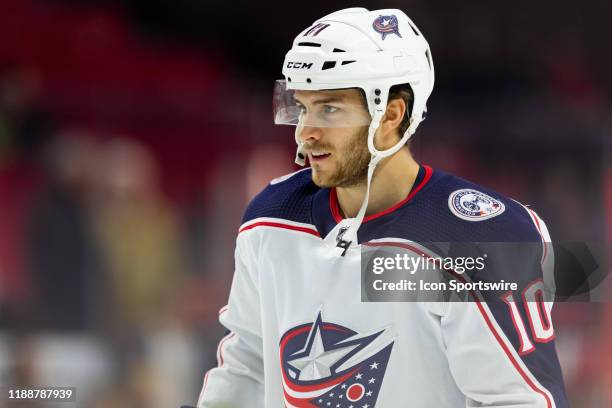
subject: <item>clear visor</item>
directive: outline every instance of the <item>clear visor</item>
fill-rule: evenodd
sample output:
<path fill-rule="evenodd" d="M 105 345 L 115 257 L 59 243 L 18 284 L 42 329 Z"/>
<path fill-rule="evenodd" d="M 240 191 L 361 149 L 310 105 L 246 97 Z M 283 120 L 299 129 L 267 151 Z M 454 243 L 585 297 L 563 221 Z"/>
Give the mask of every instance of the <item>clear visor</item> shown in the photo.
<path fill-rule="evenodd" d="M 287 90 L 286 80 L 276 80 L 273 96 L 273 105 L 274 123 L 279 124 L 318 127 L 352 127 L 369 126 L 371 118 L 360 90 L 356 88 L 311 91 L 303 90 Z"/>

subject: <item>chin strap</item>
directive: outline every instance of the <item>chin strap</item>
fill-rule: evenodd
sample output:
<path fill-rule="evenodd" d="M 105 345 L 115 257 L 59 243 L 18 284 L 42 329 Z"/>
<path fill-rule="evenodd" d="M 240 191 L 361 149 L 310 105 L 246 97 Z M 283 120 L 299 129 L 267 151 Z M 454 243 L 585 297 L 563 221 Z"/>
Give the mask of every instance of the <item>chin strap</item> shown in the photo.
<path fill-rule="evenodd" d="M 387 150 L 379 151 L 374 145 L 374 139 L 384 112 L 376 111 L 369 127 L 368 134 L 368 147 L 371 157 L 368 167 L 366 191 L 360 208 L 356 217 L 351 219 L 347 220 L 348 224 L 341 238 L 337 240 L 336 247 L 342 249 L 341 256 L 345 255 L 348 248 L 358 244 L 357 233 L 363 221 L 368 206 L 371 187 L 373 177 L 376 167 L 382 159 L 391 156 L 396 153 L 403 147 L 414 132 L 414 129 L 408 128 L 399 142 Z"/>
<path fill-rule="evenodd" d="M 295 163 L 303 168 L 305 165 L 306 155 L 304 151 L 303 144 L 300 139 L 299 136 L 303 128 L 301 119 L 296 126 L 295 133 L 295 140 L 297 145 L 297 149 L 295 159 Z"/>

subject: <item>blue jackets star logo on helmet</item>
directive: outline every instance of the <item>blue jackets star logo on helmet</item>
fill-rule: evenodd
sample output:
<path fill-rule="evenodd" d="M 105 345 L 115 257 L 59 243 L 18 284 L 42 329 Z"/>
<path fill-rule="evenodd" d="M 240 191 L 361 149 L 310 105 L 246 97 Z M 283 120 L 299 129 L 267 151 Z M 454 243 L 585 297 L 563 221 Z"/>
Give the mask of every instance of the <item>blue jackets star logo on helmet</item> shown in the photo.
<path fill-rule="evenodd" d="M 382 15 L 374 20 L 373 25 L 374 30 L 382 35 L 382 40 L 385 40 L 386 36 L 392 34 L 396 34 L 398 37 L 403 38 L 399 32 L 399 26 L 397 17 L 395 15 L 383 16 Z"/>

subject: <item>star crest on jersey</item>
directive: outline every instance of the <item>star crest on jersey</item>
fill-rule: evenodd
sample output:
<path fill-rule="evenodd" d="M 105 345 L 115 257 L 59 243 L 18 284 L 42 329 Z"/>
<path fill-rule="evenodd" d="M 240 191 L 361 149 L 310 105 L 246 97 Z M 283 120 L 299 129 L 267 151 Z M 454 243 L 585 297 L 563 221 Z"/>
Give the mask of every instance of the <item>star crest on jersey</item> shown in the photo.
<path fill-rule="evenodd" d="M 469 221 L 482 221 L 502 214 L 505 210 L 505 205 L 500 201 L 486 194 L 474 189 L 460 189 L 451 193 L 448 200 L 448 205 L 451 212 L 459 218 Z"/>
<path fill-rule="evenodd" d="M 280 352 L 285 400 L 288 406 L 299 407 L 348 407 L 351 402 L 357 403 L 361 406 L 375 407 L 376 402 L 394 342 L 389 329 L 363 335 L 338 324 L 323 321 L 320 311 L 314 322 L 303 324 L 288 330 L 282 337 L 280 344 Z"/>

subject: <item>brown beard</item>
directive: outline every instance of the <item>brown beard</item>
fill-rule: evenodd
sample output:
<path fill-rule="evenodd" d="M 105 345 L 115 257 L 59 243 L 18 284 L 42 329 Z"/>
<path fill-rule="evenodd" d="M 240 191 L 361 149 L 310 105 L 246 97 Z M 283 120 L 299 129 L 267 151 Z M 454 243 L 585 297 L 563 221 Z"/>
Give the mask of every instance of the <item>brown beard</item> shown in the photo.
<path fill-rule="evenodd" d="M 368 128 L 366 127 L 356 132 L 339 151 L 336 152 L 336 172 L 332 175 L 324 182 L 318 179 L 313 175 L 313 182 L 320 187 L 350 187 L 366 183 L 368 168 L 371 156 L 367 146 L 367 138 Z M 328 150 L 321 146 L 313 150 Z"/>

